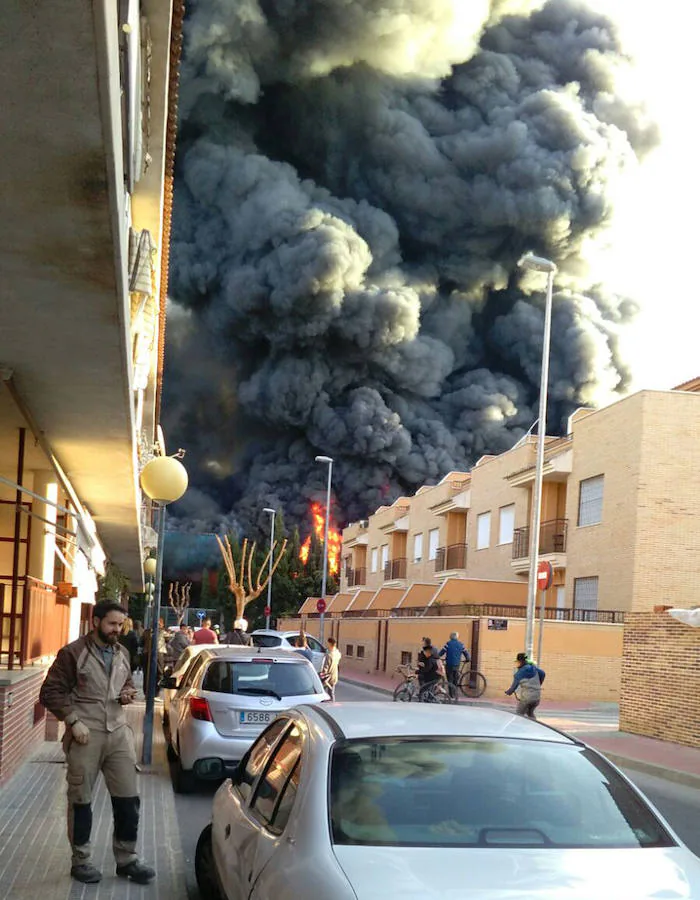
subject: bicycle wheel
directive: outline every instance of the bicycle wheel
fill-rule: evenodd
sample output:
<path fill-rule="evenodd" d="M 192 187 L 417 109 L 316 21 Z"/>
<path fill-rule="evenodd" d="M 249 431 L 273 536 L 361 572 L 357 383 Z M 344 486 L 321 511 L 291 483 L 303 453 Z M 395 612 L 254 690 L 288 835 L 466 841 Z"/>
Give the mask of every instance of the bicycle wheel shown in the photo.
<path fill-rule="evenodd" d="M 393 697 L 394 702 L 411 702 L 413 698 L 413 693 L 412 686 L 407 682 L 401 683 L 403 684 L 398 685 L 394 692 Z"/>
<path fill-rule="evenodd" d="M 473 672 L 469 671 L 464 673 L 459 682 L 459 687 L 462 693 L 468 698 L 475 699 L 482 696 L 486 690 L 487 684 L 485 677 L 479 672 Z"/>

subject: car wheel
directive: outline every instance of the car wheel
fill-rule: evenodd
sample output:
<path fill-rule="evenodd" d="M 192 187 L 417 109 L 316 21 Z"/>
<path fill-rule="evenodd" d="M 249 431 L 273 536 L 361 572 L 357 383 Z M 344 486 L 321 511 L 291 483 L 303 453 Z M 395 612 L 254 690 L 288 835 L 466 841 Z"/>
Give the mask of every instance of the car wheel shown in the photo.
<path fill-rule="evenodd" d="M 175 760 L 171 762 L 170 769 L 171 780 L 174 792 L 178 794 L 187 794 L 192 792 L 196 785 L 196 778 L 192 772 L 184 769 L 179 756 L 174 752 Z"/>
<path fill-rule="evenodd" d="M 195 876 L 202 900 L 225 900 L 218 883 L 213 852 L 212 833 L 212 826 L 210 823 L 202 832 L 197 843 L 195 855 Z"/>

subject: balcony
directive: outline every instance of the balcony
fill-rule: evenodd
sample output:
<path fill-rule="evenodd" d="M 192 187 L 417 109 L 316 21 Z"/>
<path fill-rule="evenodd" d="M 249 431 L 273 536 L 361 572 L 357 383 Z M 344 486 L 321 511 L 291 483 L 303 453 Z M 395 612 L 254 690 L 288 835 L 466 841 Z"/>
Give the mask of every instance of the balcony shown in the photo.
<path fill-rule="evenodd" d="M 384 580 L 387 581 L 401 580 L 406 578 L 407 564 L 407 558 L 398 558 L 387 562 L 384 569 Z"/>
<path fill-rule="evenodd" d="M 540 527 L 539 556 L 545 556 L 555 554 L 562 554 L 566 553 L 568 519 L 556 519 L 543 522 Z M 530 550 L 530 526 L 515 529 L 513 537 L 512 554 L 512 560 L 520 560 L 528 557 Z"/>
<path fill-rule="evenodd" d="M 456 544 L 445 547 L 438 548 L 435 563 L 435 572 L 438 573 L 466 568 L 467 552 L 467 544 Z"/>
<path fill-rule="evenodd" d="M 348 588 L 366 584 L 366 568 L 346 568 L 346 579 Z"/>

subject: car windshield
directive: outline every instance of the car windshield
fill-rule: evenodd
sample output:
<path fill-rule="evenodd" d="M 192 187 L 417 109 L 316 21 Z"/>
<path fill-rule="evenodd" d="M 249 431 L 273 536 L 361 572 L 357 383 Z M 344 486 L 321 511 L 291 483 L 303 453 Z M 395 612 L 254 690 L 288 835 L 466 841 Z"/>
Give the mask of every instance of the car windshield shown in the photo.
<path fill-rule="evenodd" d="M 202 691 L 231 694 L 265 695 L 283 697 L 319 694 L 323 692 L 323 688 L 313 668 L 307 663 L 291 663 L 275 661 L 259 661 L 249 662 L 241 661 L 215 660 L 208 666 L 202 685 Z"/>
<path fill-rule="evenodd" d="M 415 739 L 350 740 L 336 745 L 332 757 L 330 792 L 330 815 L 334 843 L 342 845 L 552 848 L 629 848 L 673 846 L 673 840 L 643 801 L 609 765 L 584 747 L 549 742 L 472 739 Z"/>
<path fill-rule="evenodd" d="M 281 645 L 281 638 L 278 636 L 262 634 L 251 634 L 253 645 L 257 647 L 269 648 L 278 647 Z"/>

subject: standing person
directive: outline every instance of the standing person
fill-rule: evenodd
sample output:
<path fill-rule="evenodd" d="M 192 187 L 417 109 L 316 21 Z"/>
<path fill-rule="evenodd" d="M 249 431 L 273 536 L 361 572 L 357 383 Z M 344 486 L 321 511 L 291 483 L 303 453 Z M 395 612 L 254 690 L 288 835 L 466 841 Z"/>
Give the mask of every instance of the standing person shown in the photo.
<path fill-rule="evenodd" d="M 215 644 L 219 642 L 216 634 L 211 627 L 211 619 L 207 618 L 202 621 L 202 627 L 195 631 L 193 640 L 193 644 L 197 645 L 206 644 Z"/>
<path fill-rule="evenodd" d="M 248 623 L 245 618 L 235 620 L 233 629 L 227 632 L 222 643 L 228 644 L 248 646 L 252 646 L 253 642 L 251 636 L 247 634 Z"/>
<path fill-rule="evenodd" d="M 459 639 L 459 632 L 452 632 L 449 639 L 439 653 L 440 658 L 445 657 L 446 676 L 449 683 L 457 687 L 459 680 L 459 671 L 462 659 L 463 658 L 470 663 L 470 655 L 463 644 Z"/>
<path fill-rule="evenodd" d="M 295 644 L 295 651 L 304 657 L 313 664 L 314 662 L 314 658 L 312 652 L 309 648 L 305 632 L 302 631 L 296 639 Z"/>
<path fill-rule="evenodd" d="M 320 676 L 325 688 L 329 695 L 331 701 L 335 701 L 335 688 L 339 679 L 339 665 L 341 658 L 341 654 L 337 647 L 337 642 L 333 637 L 329 637 L 327 642 L 328 648 L 320 672 Z"/>
<path fill-rule="evenodd" d="M 134 701 L 136 690 L 132 682 L 129 656 L 118 640 L 127 613 L 118 603 L 100 602 L 94 606 L 92 632 L 63 647 L 49 670 L 40 692 L 40 701 L 58 720 L 66 723 L 66 732 L 63 742 L 67 765 L 68 835 L 72 850 L 71 876 L 81 883 L 98 883 L 102 873 L 91 864 L 92 793 L 98 774 L 102 771 L 112 802 L 114 823 L 113 846 L 117 875 L 144 885 L 155 877 L 155 871 L 139 861 L 136 851 L 140 804 L 137 787 L 135 746 L 131 729 L 127 724 L 124 707 Z"/>
<path fill-rule="evenodd" d="M 138 663 L 139 644 L 137 635 L 133 627 L 132 620 L 127 616 L 124 621 L 119 639 L 119 643 L 126 649 L 129 655 L 131 671 L 132 673 L 137 669 Z"/>
<path fill-rule="evenodd" d="M 422 649 L 418 656 L 418 663 L 417 674 L 420 687 L 419 698 L 423 697 L 425 690 L 439 680 L 440 676 L 439 656 L 437 651 L 433 646 L 430 638 L 426 637 L 423 641 Z"/>
<path fill-rule="evenodd" d="M 144 646 L 145 630 L 143 624 L 140 620 L 134 620 L 134 631 L 136 635 L 138 643 L 137 662 L 137 671 L 144 669 Z"/>
<path fill-rule="evenodd" d="M 181 624 L 178 631 L 171 639 L 168 645 L 168 660 L 170 664 L 174 666 L 182 653 L 190 644 L 190 640 L 187 625 Z"/>
<path fill-rule="evenodd" d="M 541 701 L 541 686 L 545 679 L 546 673 L 529 660 L 526 653 L 518 653 L 516 659 L 516 670 L 512 684 L 505 694 L 510 696 L 517 690 L 519 691 L 516 712 L 519 715 L 535 719 L 535 710 Z"/>

